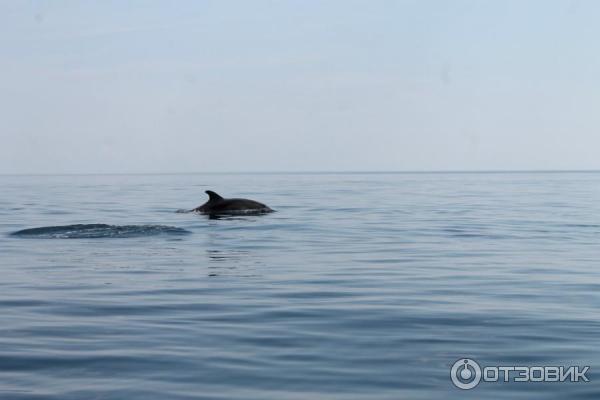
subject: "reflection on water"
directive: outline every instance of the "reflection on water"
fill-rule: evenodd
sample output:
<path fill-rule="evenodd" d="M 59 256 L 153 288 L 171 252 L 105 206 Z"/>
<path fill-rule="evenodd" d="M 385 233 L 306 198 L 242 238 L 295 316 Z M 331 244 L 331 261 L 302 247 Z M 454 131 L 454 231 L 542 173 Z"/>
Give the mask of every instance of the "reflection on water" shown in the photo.
<path fill-rule="evenodd" d="M 254 221 L 256 217 L 266 217 L 269 213 L 264 212 L 260 212 L 246 211 L 248 212 L 228 213 L 219 213 L 203 214 L 208 218 L 212 220 L 219 220 L 242 221 L 250 221 L 248 222 Z"/>
<path fill-rule="evenodd" d="M 258 255 L 250 251 L 238 250 L 207 250 L 208 258 L 210 262 L 207 268 L 209 269 L 209 276 L 234 275 L 238 277 L 246 277 L 257 276 L 261 275 L 257 271 L 257 267 L 262 264 Z"/>

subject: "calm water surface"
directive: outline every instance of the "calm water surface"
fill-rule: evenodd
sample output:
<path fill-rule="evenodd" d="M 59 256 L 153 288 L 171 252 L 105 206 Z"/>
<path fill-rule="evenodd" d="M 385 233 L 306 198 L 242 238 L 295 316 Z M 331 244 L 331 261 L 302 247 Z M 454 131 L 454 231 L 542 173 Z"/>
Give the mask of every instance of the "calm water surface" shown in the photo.
<path fill-rule="evenodd" d="M 237 174 L 0 177 L 0 399 L 146 399 L 434 399 L 447 398 L 598 399 L 600 390 L 600 173 L 479 174 Z M 483 365 L 590 365 L 589 383 L 482 383 L 470 392 L 456 389 L 448 378 L 451 365 L 460 357 L 472 357 Z M 138 235 L 110 237 L 97 236 L 66 239 L 11 236 L 16 230 L 72 224 L 104 224 L 177 227 L 176 231 L 148 228 Z M 250 197 L 279 210 L 269 215 L 219 219 L 175 211 L 203 204 L 207 188 L 229 197 Z"/>

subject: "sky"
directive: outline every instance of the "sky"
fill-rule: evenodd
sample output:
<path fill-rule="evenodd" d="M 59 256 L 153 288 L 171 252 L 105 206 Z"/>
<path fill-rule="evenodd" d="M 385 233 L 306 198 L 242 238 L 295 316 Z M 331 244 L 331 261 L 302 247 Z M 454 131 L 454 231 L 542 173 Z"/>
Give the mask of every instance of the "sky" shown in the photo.
<path fill-rule="evenodd" d="M 350 0 L 248 1 L 122 1 L 22 1 L 0 0 L 0 174 L 59 173 L 162 173 L 197 172 L 498 170 L 537 170 L 600 169 L 600 1 L 568 0 L 474 0 L 354 1 Z"/>

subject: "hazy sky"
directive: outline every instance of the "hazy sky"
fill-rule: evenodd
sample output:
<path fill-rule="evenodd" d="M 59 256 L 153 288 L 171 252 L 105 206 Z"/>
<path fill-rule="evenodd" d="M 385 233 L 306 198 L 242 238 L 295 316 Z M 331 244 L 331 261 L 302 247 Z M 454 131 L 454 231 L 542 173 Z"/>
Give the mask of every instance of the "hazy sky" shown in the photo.
<path fill-rule="evenodd" d="M 341 1 L 55 1 L 0 1 L 0 173 L 181 172 L 224 171 L 560 169 L 600 169 L 600 1 L 449 1 Z"/>

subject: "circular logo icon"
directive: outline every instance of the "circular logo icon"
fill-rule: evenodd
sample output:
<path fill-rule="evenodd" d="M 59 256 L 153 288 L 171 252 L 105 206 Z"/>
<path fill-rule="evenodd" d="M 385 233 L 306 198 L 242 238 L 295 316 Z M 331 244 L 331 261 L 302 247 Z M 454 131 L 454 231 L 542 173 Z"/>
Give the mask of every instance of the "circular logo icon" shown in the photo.
<path fill-rule="evenodd" d="M 481 368 L 477 362 L 471 359 L 465 358 L 456 361 L 453 365 L 450 372 L 451 379 L 454 385 L 459 388 L 465 390 L 471 389 L 477 386 L 481 380 L 482 374 Z"/>

